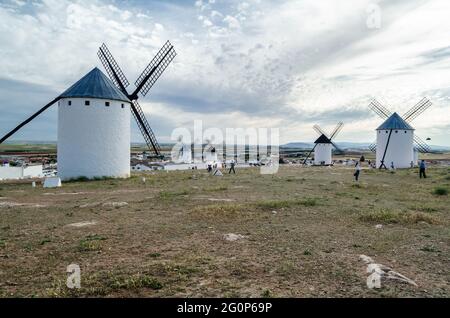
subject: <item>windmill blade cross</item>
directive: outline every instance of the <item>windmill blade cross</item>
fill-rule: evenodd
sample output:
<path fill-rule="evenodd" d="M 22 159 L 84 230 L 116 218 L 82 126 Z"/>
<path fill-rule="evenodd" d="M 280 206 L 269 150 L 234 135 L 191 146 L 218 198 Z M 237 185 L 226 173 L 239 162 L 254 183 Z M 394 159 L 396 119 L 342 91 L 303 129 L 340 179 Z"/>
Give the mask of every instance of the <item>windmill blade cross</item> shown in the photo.
<path fill-rule="evenodd" d="M 128 96 L 126 89 L 130 84 L 123 72 L 105 44 L 103 43 L 99 50 L 97 54 L 108 74 L 110 78 L 113 82 L 124 94 Z"/>
<path fill-rule="evenodd" d="M 327 134 L 317 125 L 317 124 L 313 126 L 313 129 L 317 131 L 316 132 L 320 135 L 324 134 L 322 135 L 324 135 L 328 138 L 329 138 Z"/>
<path fill-rule="evenodd" d="M 337 136 L 337 135 L 342 129 L 344 125 L 344 123 L 343 122 L 339 122 L 336 127 L 333 131 L 330 137 L 330 140 Z"/>
<path fill-rule="evenodd" d="M 426 98 L 424 98 L 420 101 L 407 112 L 404 114 L 403 119 L 408 123 L 412 121 L 416 118 L 432 105 L 431 101 Z"/>
<path fill-rule="evenodd" d="M 376 151 L 376 142 L 373 143 L 368 146 L 368 147 L 371 151 L 375 153 Z"/>
<path fill-rule="evenodd" d="M 372 100 L 369 105 L 369 108 L 373 110 L 376 114 L 378 114 L 381 118 L 386 119 L 392 115 L 392 112 L 390 111 L 375 99 L 372 99 Z"/>
<path fill-rule="evenodd" d="M 149 64 L 144 70 L 135 82 L 136 88 L 135 92 L 131 95 L 136 95 L 140 92 L 144 97 L 162 74 L 167 67 L 175 57 L 177 55 L 174 48 L 168 40 Z"/>

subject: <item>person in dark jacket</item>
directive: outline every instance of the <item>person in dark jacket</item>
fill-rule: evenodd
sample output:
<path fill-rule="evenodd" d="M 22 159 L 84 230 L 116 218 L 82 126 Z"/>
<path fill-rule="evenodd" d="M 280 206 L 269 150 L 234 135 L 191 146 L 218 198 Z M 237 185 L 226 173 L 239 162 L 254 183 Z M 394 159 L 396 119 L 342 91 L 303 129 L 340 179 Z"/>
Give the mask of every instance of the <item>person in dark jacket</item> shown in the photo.
<path fill-rule="evenodd" d="M 235 169 L 235 164 L 234 159 L 232 162 L 231 160 L 230 166 L 231 166 L 229 170 L 229 174 L 231 174 L 232 170 L 234 174 L 236 174 Z"/>
<path fill-rule="evenodd" d="M 420 178 L 426 178 L 426 164 L 424 160 L 423 159 L 420 163 L 419 168 L 419 172 Z"/>

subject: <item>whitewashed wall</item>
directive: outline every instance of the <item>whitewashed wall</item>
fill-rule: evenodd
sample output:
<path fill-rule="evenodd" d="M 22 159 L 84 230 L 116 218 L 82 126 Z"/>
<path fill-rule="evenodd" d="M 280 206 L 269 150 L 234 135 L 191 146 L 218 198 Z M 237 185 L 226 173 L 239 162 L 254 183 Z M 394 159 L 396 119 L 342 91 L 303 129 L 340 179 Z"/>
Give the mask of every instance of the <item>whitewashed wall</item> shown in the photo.
<path fill-rule="evenodd" d="M 58 108 L 58 176 L 63 180 L 81 177 L 118 177 L 125 178 L 130 176 L 130 104 L 125 102 L 99 99 L 74 98 L 60 100 Z M 85 100 L 90 100 L 90 106 L 85 106 Z M 106 101 L 110 101 L 110 107 L 105 106 Z M 72 102 L 71 106 L 68 105 L 68 100 Z"/>
<path fill-rule="evenodd" d="M 391 135 L 384 162 L 387 168 L 390 168 L 392 161 L 395 168 L 410 168 L 411 164 L 411 161 L 414 161 L 413 148 L 413 140 L 414 130 L 393 130 Z M 383 156 L 389 136 L 389 130 L 377 130 L 377 138 L 376 155 L 377 167 L 380 167 Z"/>
<path fill-rule="evenodd" d="M 322 163 L 320 162 L 325 162 L 325 165 L 330 165 L 332 162 L 332 145 L 327 143 L 328 144 L 317 144 L 317 145 L 314 152 L 314 163 L 315 165 L 319 165 Z"/>

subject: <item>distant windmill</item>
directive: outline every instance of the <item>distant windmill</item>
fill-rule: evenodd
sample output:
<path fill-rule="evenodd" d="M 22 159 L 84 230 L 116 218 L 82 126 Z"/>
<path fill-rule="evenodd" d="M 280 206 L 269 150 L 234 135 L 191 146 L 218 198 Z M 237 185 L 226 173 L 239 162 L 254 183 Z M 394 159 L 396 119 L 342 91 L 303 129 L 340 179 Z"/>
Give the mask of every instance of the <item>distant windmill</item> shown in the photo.
<path fill-rule="evenodd" d="M 132 94 L 129 94 L 126 89 L 130 84 L 126 77 L 110 52 L 105 44 L 104 44 L 99 48 L 98 55 L 110 78 L 123 94 L 127 96 L 132 103 L 131 105 L 132 113 L 149 149 L 154 151 L 155 155 L 160 156 L 161 154 L 161 149 L 140 105 L 137 101 L 139 93 L 145 96 L 177 54 L 176 53 L 174 48 L 168 40 L 144 70 L 135 82 L 136 88 Z"/>
<path fill-rule="evenodd" d="M 318 125 L 314 125 L 313 127 L 320 136 L 315 142 L 315 145 L 304 160 L 303 164 L 305 164 L 313 151 L 314 153 L 314 165 L 332 165 L 332 146 L 340 153 L 344 152 L 334 143 L 333 143 L 332 139 L 335 138 L 342 129 L 344 124 L 340 121 L 330 135 L 323 131 Z"/>
<path fill-rule="evenodd" d="M 213 144 L 213 140 L 207 138 L 206 140 L 205 138 L 206 143 L 207 144 L 203 146 L 203 159 L 204 161 L 209 163 L 213 163 L 218 161 L 218 157 L 215 146 Z"/>
<path fill-rule="evenodd" d="M 414 129 L 409 124 L 433 104 L 426 98 L 424 98 L 401 117 L 397 112 L 393 113 L 377 101 L 374 98 L 368 106 L 385 121 L 382 125 L 377 128 L 377 138 L 376 143 L 371 144 L 369 147 L 371 151 L 376 152 L 376 162 L 378 169 L 387 168 L 386 164 L 390 165 L 393 164 L 395 168 L 407 168 L 411 167 L 411 162 L 414 162 L 414 146 L 419 152 L 424 153 L 432 152 L 430 146 L 414 134 Z"/>
<path fill-rule="evenodd" d="M 192 146 L 193 145 L 184 143 L 183 140 L 182 136 L 179 136 L 179 137 L 175 146 L 172 151 L 172 161 L 174 161 L 178 163 L 192 163 Z"/>

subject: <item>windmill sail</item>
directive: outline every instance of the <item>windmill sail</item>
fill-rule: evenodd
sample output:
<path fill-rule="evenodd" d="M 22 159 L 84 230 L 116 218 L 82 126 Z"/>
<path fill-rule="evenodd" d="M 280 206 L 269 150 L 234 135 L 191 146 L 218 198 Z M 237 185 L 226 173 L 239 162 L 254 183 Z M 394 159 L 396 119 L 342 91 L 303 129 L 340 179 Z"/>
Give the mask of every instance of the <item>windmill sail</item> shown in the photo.
<path fill-rule="evenodd" d="M 313 126 L 313 128 L 319 135 L 323 135 L 327 137 L 328 138 L 329 138 L 327 133 L 325 133 L 317 124 Z"/>
<path fill-rule="evenodd" d="M 126 77 L 105 44 L 103 44 L 99 49 L 98 55 L 108 74 L 111 79 L 132 102 L 132 114 L 135 119 L 139 129 L 149 149 L 157 155 L 160 155 L 161 149 L 158 143 L 155 135 L 149 124 L 141 107 L 137 101 L 139 91 L 144 97 L 150 89 L 161 75 L 176 55 L 176 52 L 168 40 L 166 43 L 138 78 L 136 82 L 137 87 L 133 93 L 129 94 L 126 89 L 130 84 Z"/>
<path fill-rule="evenodd" d="M 137 94 L 139 91 L 144 97 L 162 74 L 167 67 L 175 57 L 176 53 L 174 48 L 168 40 L 141 74 L 136 81 L 135 84 L 137 88 L 134 94 Z"/>
<path fill-rule="evenodd" d="M 423 98 L 423 99 L 408 111 L 408 112 L 404 114 L 403 119 L 408 122 L 411 122 L 421 114 L 433 104 L 426 98 Z"/>
<path fill-rule="evenodd" d="M 104 43 L 103 43 L 98 52 L 98 56 L 106 70 L 110 78 L 117 87 L 127 94 L 126 89 L 130 84 L 120 67 L 117 63 L 107 47 Z"/>
<path fill-rule="evenodd" d="M 369 108 L 373 110 L 376 114 L 378 114 L 381 118 L 386 119 L 392 115 L 392 112 L 390 111 L 375 99 L 373 99 L 369 105 Z"/>
<path fill-rule="evenodd" d="M 132 102 L 132 112 L 135 119 L 147 145 L 151 149 L 158 155 L 160 154 L 161 150 L 160 146 L 153 131 L 150 126 L 139 104 L 136 100 Z"/>
<path fill-rule="evenodd" d="M 315 144 L 313 148 L 311 150 L 307 155 L 303 162 L 303 165 L 306 165 L 307 161 L 311 155 L 314 151 L 318 144 Z"/>
<path fill-rule="evenodd" d="M 46 110 L 51 106 L 57 102 L 58 102 L 61 97 L 57 97 L 39 110 L 16 127 L 0 139 L 0 145 L 24 126 L 30 122 L 39 115 Z"/>
<path fill-rule="evenodd" d="M 431 147 L 425 142 L 416 135 L 414 135 L 414 141 L 415 145 L 419 151 L 419 152 L 424 153 L 428 153 L 432 151 Z"/>

